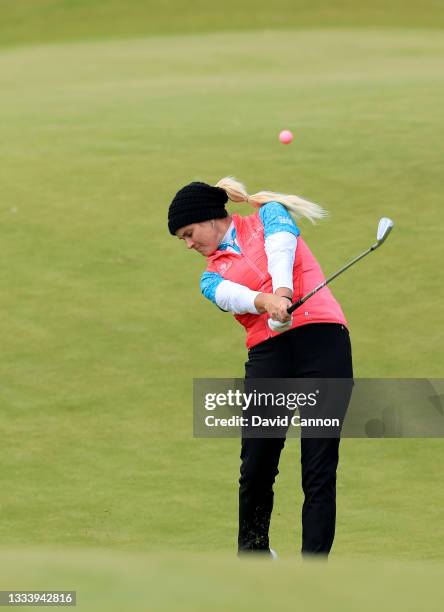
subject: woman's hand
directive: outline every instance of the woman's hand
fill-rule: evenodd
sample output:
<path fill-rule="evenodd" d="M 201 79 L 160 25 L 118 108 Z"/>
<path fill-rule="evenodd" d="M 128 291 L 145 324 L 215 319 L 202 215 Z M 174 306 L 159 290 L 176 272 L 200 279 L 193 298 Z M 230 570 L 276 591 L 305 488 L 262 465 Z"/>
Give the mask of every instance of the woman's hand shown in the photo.
<path fill-rule="evenodd" d="M 272 294 L 260 293 L 255 297 L 255 304 L 256 308 L 261 314 L 267 312 L 271 319 L 282 323 L 290 321 L 291 317 L 287 311 L 291 304 L 291 299 Z"/>

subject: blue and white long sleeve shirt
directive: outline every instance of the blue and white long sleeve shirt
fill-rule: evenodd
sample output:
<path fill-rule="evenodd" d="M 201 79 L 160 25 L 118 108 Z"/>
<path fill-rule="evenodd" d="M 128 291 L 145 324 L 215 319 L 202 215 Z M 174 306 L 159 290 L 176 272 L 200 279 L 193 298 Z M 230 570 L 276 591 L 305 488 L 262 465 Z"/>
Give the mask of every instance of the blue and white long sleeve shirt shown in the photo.
<path fill-rule="evenodd" d="M 262 206 L 259 210 L 259 215 L 264 227 L 264 243 L 268 264 L 268 271 L 272 279 L 273 293 L 280 287 L 286 287 L 293 291 L 293 268 L 297 244 L 297 238 L 300 232 L 288 211 L 281 203 L 272 201 Z M 255 299 L 258 293 L 242 285 L 225 279 L 219 274 L 215 272 L 203 272 L 200 283 L 201 291 L 205 297 L 217 305 L 220 309 L 238 314 L 250 313 L 259 314 L 254 304 Z M 218 249 L 242 254 L 236 239 L 236 230 L 232 222 L 218 248 Z"/>

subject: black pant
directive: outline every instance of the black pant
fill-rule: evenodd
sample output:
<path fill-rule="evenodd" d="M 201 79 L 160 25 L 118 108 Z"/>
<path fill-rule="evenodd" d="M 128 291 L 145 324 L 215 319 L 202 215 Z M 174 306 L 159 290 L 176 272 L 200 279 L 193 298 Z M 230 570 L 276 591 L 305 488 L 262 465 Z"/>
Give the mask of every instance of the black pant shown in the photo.
<path fill-rule="evenodd" d="M 307 325 L 285 332 L 254 347 L 249 351 L 245 378 L 353 378 L 350 338 L 347 329 L 339 324 L 321 323 Z M 239 554 L 254 551 L 269 554 L 269 527 L 273 504 L 273 485 L 278 472 L 278 465 L 281 451 L 285 443 L 285 438 L 252 438 L 242 437 L 239 500 L 239 529 L 238 542 Z M 328 554 L 334 540 L 336 512 L 336 473 L 338 462 L 339 438 L 301 438 L 302 487 L 305 497 L 302 512 L 302 554 Z"/>

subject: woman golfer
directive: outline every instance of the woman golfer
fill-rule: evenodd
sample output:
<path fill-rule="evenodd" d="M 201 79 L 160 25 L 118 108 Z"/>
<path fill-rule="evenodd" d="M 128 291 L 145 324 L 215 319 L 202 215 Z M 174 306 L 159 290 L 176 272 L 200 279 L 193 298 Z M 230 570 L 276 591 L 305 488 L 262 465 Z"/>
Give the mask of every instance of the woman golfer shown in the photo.
<path fill-rule="evenodd" d="M 264 191 L 249 196 L 244 185 L 229 176 L 213 186 L 200 182 L 192 182 L 178 191 L 169 207 L 168 218 L 169 231 L 207 259 L 207 267 L 201 278 L 200 284 L 203 295 L 224 311 L 229 311 L 245 327 L 248 355 L 245 378 L 353 378 L 351 347 L 344 314 L 327 286 L 318 292 L 290 317 L 286 311 L 291 302 L 303 296 L 325 279 L 320 267 L 303 239 L 294 219 L 305 218 L 313 222 L 327 214 L 319 206 L 296 196 Z M 258 552 L 275 557 L 269 545 L 269 527 L 273 504 L 273 487 L 285 438 L 265 438 L 243 437 L 241 448 L 238 554 Z M 305 495 L 302 512 L 302 555 L 328 555 L 334 539 L 336 510 L 336 473 L 338 462 L 339 438 L 301 438 L 302 489 Z M 246 202 L 258 209 L 255 213 L 244 216 L 228 213 L 225 207 L 228 199 L 234 202 Z M 279 332 L 272 331 L 268 320 L 283 324 Z"/>

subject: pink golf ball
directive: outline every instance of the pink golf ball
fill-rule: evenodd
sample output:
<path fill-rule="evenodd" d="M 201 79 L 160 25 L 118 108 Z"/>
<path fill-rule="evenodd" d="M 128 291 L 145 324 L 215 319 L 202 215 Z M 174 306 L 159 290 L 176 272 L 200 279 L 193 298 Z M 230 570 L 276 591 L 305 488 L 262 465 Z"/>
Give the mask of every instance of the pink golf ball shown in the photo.
<path fill-rule="evenodd" d="M 279 139 L 281 143 L 285 144 L 289 144 L 291 143 L 293 139 L 293 135 L 291 131 L 287 130 L 282 130 L 279 135 Z"/>

